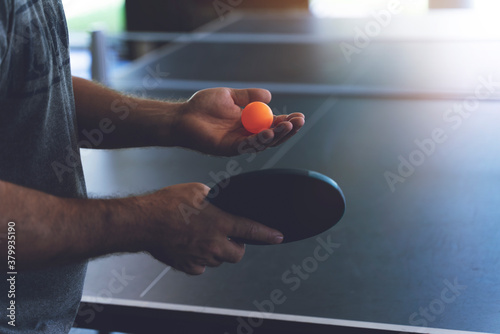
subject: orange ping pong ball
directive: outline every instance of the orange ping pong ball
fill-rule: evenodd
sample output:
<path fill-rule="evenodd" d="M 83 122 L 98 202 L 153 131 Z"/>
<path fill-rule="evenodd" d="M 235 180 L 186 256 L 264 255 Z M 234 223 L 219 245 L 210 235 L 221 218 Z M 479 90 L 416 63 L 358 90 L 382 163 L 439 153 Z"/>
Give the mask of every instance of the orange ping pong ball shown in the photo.
<path fill-rule="evenodd" d="M 270 107 L 266 104 L 262 102 L 252 102 L 245 107 L 242 112 L 241 116 L 241 120 L 243 125 L 246 130 L 252 133 L 258 133 L 262 131 L 270 128 L 272 124 L 274 119 L 272 111 Z"/>

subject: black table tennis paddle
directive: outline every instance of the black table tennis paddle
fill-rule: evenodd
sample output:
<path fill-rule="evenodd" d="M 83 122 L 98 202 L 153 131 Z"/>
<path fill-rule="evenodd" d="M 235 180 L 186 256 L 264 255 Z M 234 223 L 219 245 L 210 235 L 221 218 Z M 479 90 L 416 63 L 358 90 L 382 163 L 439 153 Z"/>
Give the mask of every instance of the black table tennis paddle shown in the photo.
<path fill-rule="evenodd" d="M 239 174 L 222 180 L 212 187 L 207 197 L 210 202 L 223 210 L 232 214 L 248 218 L 282 232 L 284 236 L 284 244 L 312 237 L 327 230 L 336 224 L 343 216 L 345 209 L 345 201 L 343 193 L 339 187 L 333 180 L 322 174 L 313 171 L 293 169 L 268 169 Z M 260 244 L 250 240 L 237 240 L 249 244 Z"/>

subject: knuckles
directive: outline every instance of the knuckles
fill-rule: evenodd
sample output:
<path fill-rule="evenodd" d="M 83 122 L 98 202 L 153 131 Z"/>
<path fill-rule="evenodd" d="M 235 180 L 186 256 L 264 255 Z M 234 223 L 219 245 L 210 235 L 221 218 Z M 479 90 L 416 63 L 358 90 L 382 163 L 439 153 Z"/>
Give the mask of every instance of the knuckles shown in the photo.
<path fill-rule="evenodd" d="M 233 263 L 237 263 L 241 261 L 243 259 L 245 252 L 244 248 L 242 247 L 238 253 L 236 255 L 234 259 L 232 259 L 229 261 L 227 262 Z"/>
<path fill-rule="evenodd" d="M 180 270 L 187 274 L 192 276 L 196 276 L 200 275 L 204 273 L 206 268 L 203 266 L 195 265 L 191 265 L 193 266 L 188 266 L 184 268 L 181 268 Z"/>
<path fill-rule="evenodd" d="M 203 249 L 204 253 L 213 254 L 211 255 L 217 256 L 221 255 L 222 252 L 220 248 L 215 242 L 212 241 L 204 245 Z"/>

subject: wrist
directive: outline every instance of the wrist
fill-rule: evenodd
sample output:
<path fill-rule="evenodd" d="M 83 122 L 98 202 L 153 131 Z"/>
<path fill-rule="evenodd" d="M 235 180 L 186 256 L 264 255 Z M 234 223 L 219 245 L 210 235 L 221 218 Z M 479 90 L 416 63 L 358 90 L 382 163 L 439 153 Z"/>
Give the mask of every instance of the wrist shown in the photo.
<path fill-rule="evenodd" d="M 101 201 L 102 213 L 102 218 L 105 225 L 102 235 L 104 239 L 103 242 L 109 244 L 108 253 L 127 252 L 135 252 L 144 251 L 147 243 L 146 230 L 145 226 L 142 224 L 143 220 L 142 216 L 145 214 L 140 205 L 137 197 L 130 197 L 117 199 L 105 200 Z"/>
<path fill-rule="evenodd" d="M 185 102 L 169 102 L 149 100 L 142 100 L 137 103 L 141 113 L 137 113 L 138 119 L 132 121 L 131 123 L 141 130 L 140 137 L 143 144 L 142 146 L 162 146 L 169 147 L 176 146 L 175 134 L 176 125 L 184 107 L 185 107 Z"/>
<path fill-rule="evenodd" d="M 79 220 L 82 226 L 87 227 L 78 230 L 79 235 L 73 236 L 72 241 L 68 247 L 71 248 L 70 253 L 80 254 L 81 258 L 92 258 L 115 253 L 120 253 L 137 252 L 143 250 L 144 241 L 144 235 L 139 225 L 138 215 L 135 203 L 133 198 L 124 198 L 122 199 L 96 200 L 92 199 L 61 199 L 62 203 L 72 220 Z"/>

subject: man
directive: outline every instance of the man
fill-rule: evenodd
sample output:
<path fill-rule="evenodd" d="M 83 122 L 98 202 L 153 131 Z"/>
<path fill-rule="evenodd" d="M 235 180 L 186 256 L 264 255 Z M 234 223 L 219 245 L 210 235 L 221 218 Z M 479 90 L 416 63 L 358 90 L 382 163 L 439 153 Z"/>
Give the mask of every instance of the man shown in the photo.
<path fill-rule="evenodd" d="M 202 274 L 207 266 L 217 266 L 224 262 L 238 262 L 244 254 L 244 246 L 230 240 L 227 236 L 240 237 L 271 243 L 280 243 L 283 237 L 281 233 L 249 220 L 228 214 L 208 204 L 186 224 L 179 209 L 181 205 L 196 206 L 196 200 L 207 195 L 208 187 L 197 183 L 175 185 L 145 196 L 106 200 L 87 200 L 78 148 L 78 133 L 92 129 L 105 129 L 100 149 L 139 146 L 179 146 L 197 150 L 204 153 L 227 156 L 238 154 L 241 148 L 252 142 L 260 149 L 280 144 L 299 130 L 305 121 L 301 113 L 278 117 L 274 128 L 251 137 L 242 129 L 239 119 L 240 107 L 252 101 L 270 102 L 270 93 L 259 89 L 235 90 L 223 88 L 200 91 L 185 103 L 172 103 L 128 98 L 90 82 L 70 76 L 67 30 L 61 3 L 57 0 L 0 0 L 0 203 L 1 263 L 4 273 L 11 272 L 1 283 L 0 333 L 64 333 L 70 330 L 81 296 L 87 260 L 109 253 L 147 251 L 163 262 L 189 274 Z"/>

